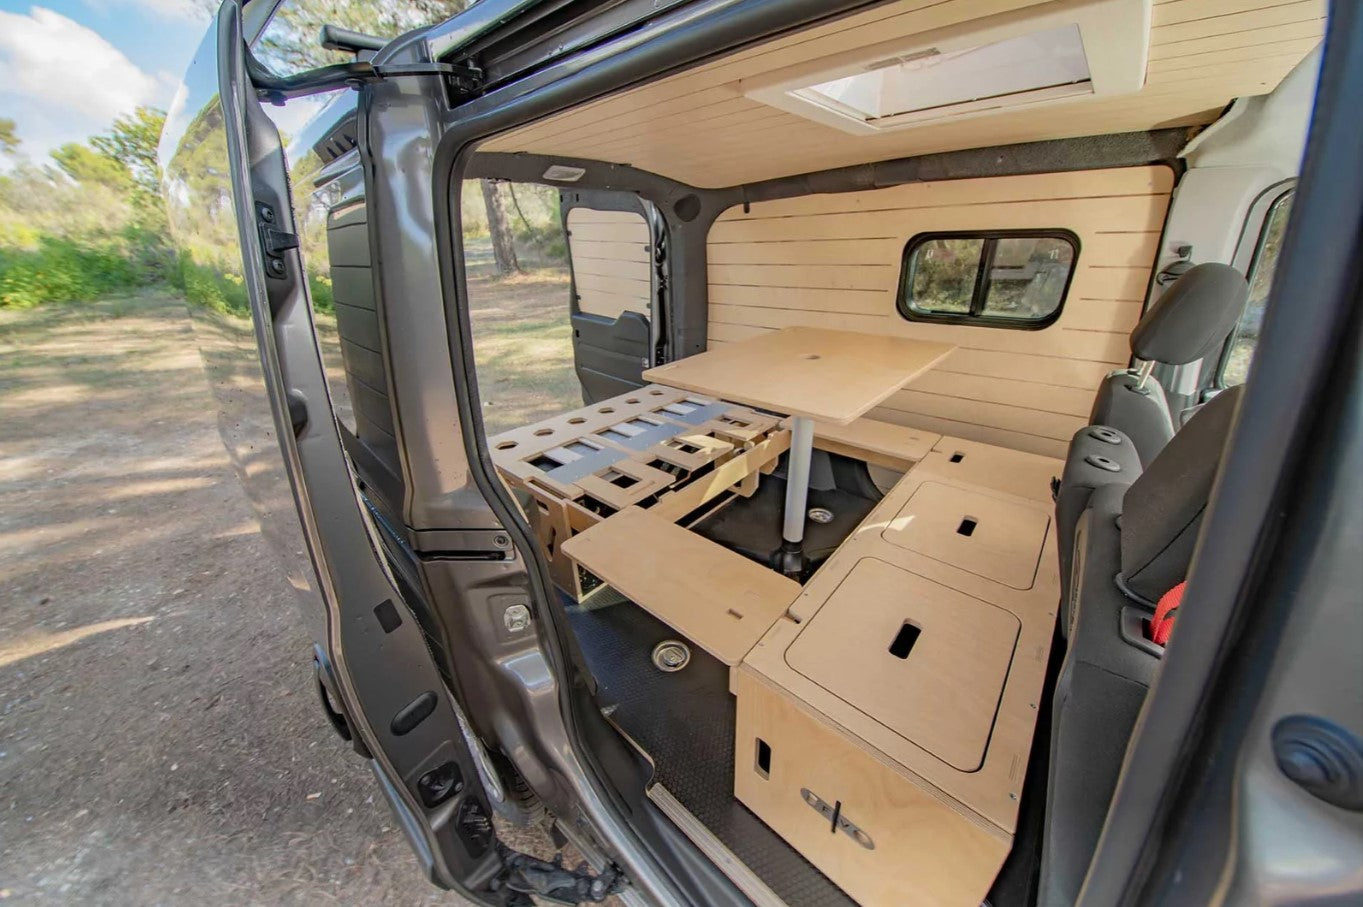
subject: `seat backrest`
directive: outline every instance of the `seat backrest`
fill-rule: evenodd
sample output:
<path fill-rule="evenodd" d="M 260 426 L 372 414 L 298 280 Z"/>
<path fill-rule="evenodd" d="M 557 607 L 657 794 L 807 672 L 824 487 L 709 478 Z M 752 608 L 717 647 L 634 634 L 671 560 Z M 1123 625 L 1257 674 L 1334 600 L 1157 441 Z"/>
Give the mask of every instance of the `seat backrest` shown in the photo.
<path fill-rule="evenodd" d="M 1047 810 L 1038 903 L 1048 907 L 1074 904 L 1101 832 L 1131 736 L 1146 694 L 1160 667 L 1160 650 L 1146 639 L 1140 618 L 1152 616 L 1154 601 L 1185 578 L 1240 396 L 1240 388 L 1232 388 L 1201 408 L 1129 488 L 1117 483 L 1096 487 L 1075 529 L 1074 574 L 1067 610 L 1068 646 L 1053 698 Z"/>
<path fill-rule="evenodd" d="M 1129 438 L 1121 432 L 1106 426 L 1091 425 L 1081 429 L 1073 436 L 1068 449 L 1065 467 L 1055 493 L 1055 507 L 1062 599 L 1061 629 L 1063 633 L 1069 627 L 1075 529 L 1081 514 L 1087 509 L 1095 489 L 1109 485 L 1128 486 L 1139 477 L 1142 467 L 1136 449 Z"/>
<path fill-rule="evenodd" d="M 1121 575 L 1128 592 L 1152 603 L 1185 578 L 1202 519 L 1241 394 L 1239 385 L 1221 393 L 1197 411 L 1127 491 L 1123 505 L 1121 540 Z"/>

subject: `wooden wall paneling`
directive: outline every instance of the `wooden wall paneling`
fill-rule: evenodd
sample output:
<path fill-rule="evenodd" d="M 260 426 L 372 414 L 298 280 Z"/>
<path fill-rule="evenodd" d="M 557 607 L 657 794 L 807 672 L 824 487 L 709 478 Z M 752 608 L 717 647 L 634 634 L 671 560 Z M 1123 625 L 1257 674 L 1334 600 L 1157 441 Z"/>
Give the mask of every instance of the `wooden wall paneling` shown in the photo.
<path fill-rule="evenodd" d="M 1129 362 L 1129 333 L 1139 319 L 1173 182 L 1172 172 L 1162 166 L 914 184 L 850 193 L 817 195 L 759 203 L 725 212 L 712 228 L 709 243 L 709 338 L 719 345 L 789 326 L 833 327 L 950 343 L 958 347 L 945 361 L 872 411 L 875 419 L 1061 457 L 1071 434 L 1086 422 L 1093 395 L 1103 376 Z M 911 236 L 927 231 L 1059 227 L 1076 232 L 1081 247 L 1061 318 L 1042 331 L 1028 331 L 906 321 L 896 309 L 901 253 Z M 813 251 L 830 242 L 846 253 L 854 239 L 864 243 L 850 262 L 838 263 L 836 256 L 814 257 Z"/>
<path fill-rule="evenodd" d="M 498 151 L 527 151 L 633 164 L 698 186 L 724 186 L 828 168 L 962 148 L 996 146 L 1034 140 L 1131 131 L 1211 122 L 1232 98 L 1269 92 L 1323 35 L 1325 0 L 1259 0 L 1250 8 L 1223 0 L 1172 0 L 1155 4 L 1147 85 L 1139 92 L 1127 96 L 1085 98 L 1049 107 L 1019 110 L 970 120 L 933 124 L 872 136 L 853 136 L 743 97 L 742 80 L 760 77 L 790 66 L 903 36 L 907 38 L 970 21 L 1025 10 L 1034 0 L 900 0 L 729 55 L 685 72 L 590 103 L 497 137 L 487 146 Z M 1225 53 L 1263 46 L 1257 55 Z"/>
<path fill-rule="evenodd" d="M 567 214 L 568 240 L 579 310 L 583 313 L 615 318 L 627 310 L 647 315 L 651 312 L 651 269 L 649 249 L 651 240 L 648 225 L 637 212 L 598 210 L 574 206 Z"/>

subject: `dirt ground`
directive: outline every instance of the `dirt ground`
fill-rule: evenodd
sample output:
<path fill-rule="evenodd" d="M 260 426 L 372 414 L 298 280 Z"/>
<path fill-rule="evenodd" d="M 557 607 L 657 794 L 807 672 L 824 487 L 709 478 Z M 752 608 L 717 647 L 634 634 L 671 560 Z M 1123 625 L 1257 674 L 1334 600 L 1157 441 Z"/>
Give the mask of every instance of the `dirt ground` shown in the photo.
<path fill-rule="evenodd" d="M 310 676 L 310 654 L 292 592 L 271 558 L 219 440 L 214 409 L 183 303 L 166 294 L 0 313 L 0 898 L 12 903 L 176 904 L 188 902 L 412 904 L 460 902 L 428 884 L 362 762 L 333 735 L 317 706 Z M 542 833 L 519 831 L 511 846 L 542 852 L 549 846 Z"/>

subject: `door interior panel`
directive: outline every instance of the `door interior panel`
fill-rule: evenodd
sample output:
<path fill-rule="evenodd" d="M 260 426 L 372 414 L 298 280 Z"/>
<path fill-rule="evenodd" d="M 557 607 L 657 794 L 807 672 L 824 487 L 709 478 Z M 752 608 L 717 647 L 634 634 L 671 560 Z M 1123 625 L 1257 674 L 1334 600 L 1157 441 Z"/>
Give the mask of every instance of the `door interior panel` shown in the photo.
<path fill-rule="evenodd" d="M 575 313 L 572 319 L 576 371 L 583 390 L 584 402 L 591 403 L 643 386 L 642 372 L 645 366 L 650 337 L 650 323 L 641 313 L 626 311 L 614 319 L 589 314 Z"/>

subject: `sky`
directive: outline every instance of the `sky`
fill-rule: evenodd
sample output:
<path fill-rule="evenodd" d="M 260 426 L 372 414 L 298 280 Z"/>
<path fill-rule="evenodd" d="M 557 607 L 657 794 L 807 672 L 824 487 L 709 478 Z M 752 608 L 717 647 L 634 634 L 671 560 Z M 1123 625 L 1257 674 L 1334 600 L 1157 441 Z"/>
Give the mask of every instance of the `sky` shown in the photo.
<path fill-rule="evenodd" d="M 0 83 L 0 117 L 15 120 L 22 150 L 30 162 L 43 163 L 52 149 L 106 130 L 116 117 L 142 104 L 167 109 L 206 29 L 210 14 L 207 0 L 43 0 L 37 3 L 0 0 L 0 68 L 7 76 Z"/>

